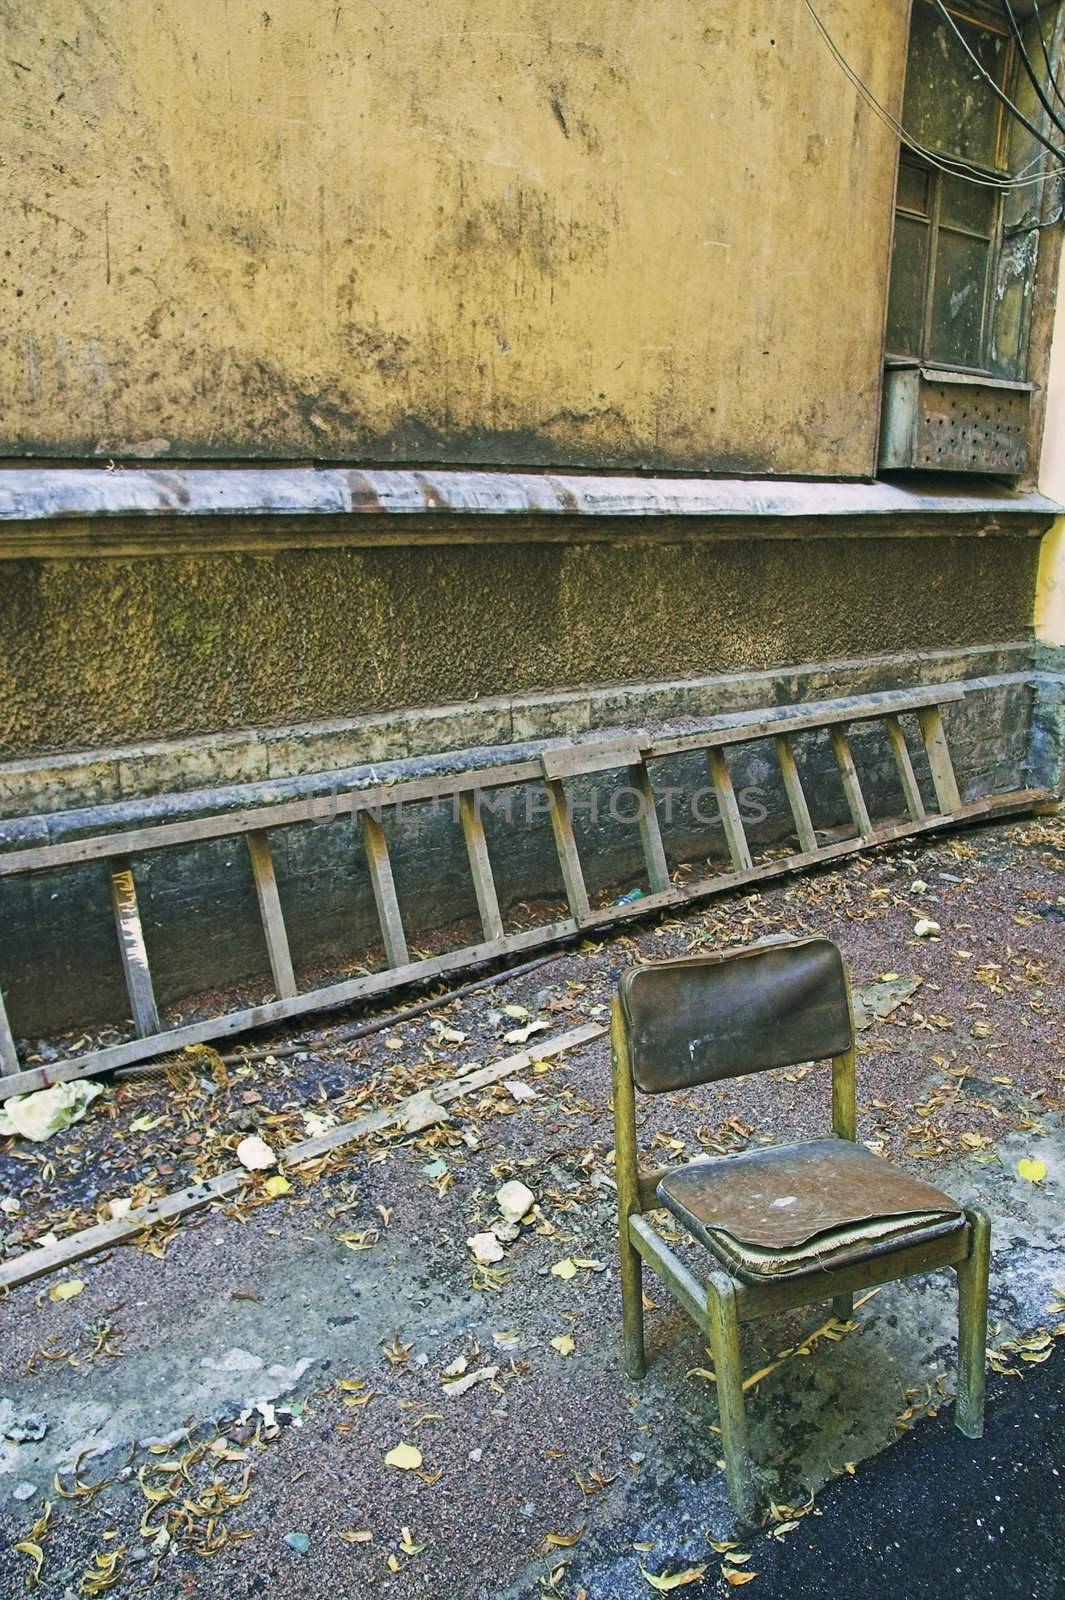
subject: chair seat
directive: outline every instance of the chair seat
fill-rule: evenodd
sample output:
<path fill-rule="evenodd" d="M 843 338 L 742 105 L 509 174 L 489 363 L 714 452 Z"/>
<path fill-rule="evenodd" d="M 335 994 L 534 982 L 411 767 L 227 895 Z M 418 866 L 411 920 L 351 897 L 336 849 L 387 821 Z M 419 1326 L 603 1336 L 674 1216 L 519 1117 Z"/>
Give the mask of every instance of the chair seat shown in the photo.
<path fill-rule="evenodd" d="M 847 1139 L 829 1138 L 693 1162 L 665 1175 L 656 1187 L 659 1201 L 738 1278 L 750 1282 L 819 1271 L 849 1264 L 959 1230 L 966 1224 L 961 1207 L 948 1196 Z"/>

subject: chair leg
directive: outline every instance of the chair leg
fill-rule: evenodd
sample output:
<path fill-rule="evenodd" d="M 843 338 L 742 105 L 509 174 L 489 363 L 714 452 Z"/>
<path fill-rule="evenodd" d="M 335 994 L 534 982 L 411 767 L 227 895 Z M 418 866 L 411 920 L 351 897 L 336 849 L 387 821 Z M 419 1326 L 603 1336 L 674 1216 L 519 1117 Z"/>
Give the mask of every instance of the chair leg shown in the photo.
<path fill-rule="evenodd" d="M 841 1322 L 846 1322 L 850 1320 L 853 1314 L 854 1304 L 854 1295 L 853 1293 L 834 1297 L 832 1301 L 833 1313 L 836 1319 Z"/>
<path fill-rule="evenodd" d="M 958 1394 L 955 1409 L 955 1424 L 961 1433 L 973 1439 L 983 1435 L 991 1223 L 983 1208 L 973 1207 L 966 1210 L 970 1233 L 970 1251 L 967 1259 L 956 1266 L 959 1295 L 959 1365 Z"/>
<path fill-rule="evenodd" d="M 646 1363 L 644 1335 L 643 1288 L 642 1259 L 632 1244 L 628 1232 L 628 1215 L 623 1211 L 620 1216 L 619 1247 L 625 1372 L 631 1380 L 640 1380 L 646 1375 Z"/>
<path fill-rule="evenodd" d="M 715 1375 L 729 1496 L 736 1514 L 743 1520 L 753 1520 L 757 1508 L 757 1498 L 749 1449 L 744 1401 L 739 1326 L 734 1283 L 723 1273 L 714 1272 L 709 1276 L 707 1302 L 710 1344 Z"/>

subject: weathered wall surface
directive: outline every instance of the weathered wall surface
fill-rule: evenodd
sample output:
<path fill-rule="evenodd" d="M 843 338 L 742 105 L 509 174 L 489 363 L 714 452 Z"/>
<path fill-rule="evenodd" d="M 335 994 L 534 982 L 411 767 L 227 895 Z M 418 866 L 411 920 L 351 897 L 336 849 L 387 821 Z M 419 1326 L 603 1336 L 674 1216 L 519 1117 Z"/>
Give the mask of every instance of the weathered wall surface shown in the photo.
<path fill-rule="evenodd" d="M 894 140 L 852 92 L 801 7 L 767 0 L 621 0 L 609 7 L 563 0 L 396 0 L 387 7 L 306 0 L 247 3 L 0 0 L 5 89 L 0 101 L 0 144 L 7 153 L 0 188 L 0 454 L 308 457 L 669 466 L 772 473 L 863 475 L 874 469 L 881 334 L 895 162 Z M 888 107 L 900 103 L 908 7 L 875 0 L 820 0 L 825 20 L 856 70 Z"/>
<path fill-rule="evenodd" d="M 1014 640 L 1028 633 L 1039 545 L 1030 536 L 758 539 L 717 541 L 487 545 L 292 551 L 260 556 L 13 562 L 3 565 L 0 611 L 0 753 L 9 757 L 290 722 L 302 722 L 532 690 L 642 681 L 780 666 L 814 660 Z"/>

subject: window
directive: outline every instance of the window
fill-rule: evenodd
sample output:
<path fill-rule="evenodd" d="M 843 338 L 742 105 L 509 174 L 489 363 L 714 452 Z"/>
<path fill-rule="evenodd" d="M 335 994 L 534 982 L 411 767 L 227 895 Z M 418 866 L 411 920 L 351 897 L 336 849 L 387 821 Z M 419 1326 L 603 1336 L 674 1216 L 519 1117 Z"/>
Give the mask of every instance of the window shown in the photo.
<path fill-rule="evenodd" d="M 977 372 L 994 371 L 992 313 L 1003 222 L 1001 193 L 948 175 L 904 149 L 899 169 L 887 332 L 887 357 Z M 959 159 L 991 178 L 1006 170 L 1008 131 L 1004 124 L 1006 114 L 930 0 L 914 0 L 903 124 L 917 141 L 933 152 Z M 1006 30 L 949 7 L 968 44 L 991 77 L 1009 92 L 1013 73 L 1013 49 Z"/>

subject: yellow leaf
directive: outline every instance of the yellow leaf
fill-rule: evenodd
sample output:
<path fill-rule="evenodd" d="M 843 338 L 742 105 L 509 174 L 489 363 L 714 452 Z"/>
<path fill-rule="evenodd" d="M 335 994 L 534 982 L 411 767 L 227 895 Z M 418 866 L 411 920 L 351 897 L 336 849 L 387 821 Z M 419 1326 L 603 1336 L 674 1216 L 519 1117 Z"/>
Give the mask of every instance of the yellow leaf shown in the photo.
<path fill-rule="evenodd" d="M 567 1281 L 575 1276 L 578 1270 L 574 1261 L 569 1257 L 552 1266 L 550 1270 L 552 1275 Z"/>
<path fill-rule="evenodd" d="M 425 1544 L 415 1544 L 409 1527 L 404 1526 L 402 1529 L 402 1537 L 400 1545 L 400 1549 L 409 1556 L 415 1556 L 425 1549 Z"/>
<path fill-rule="evenodd" d="M 748 1562 L 751 1558 L 750 1552 L 737 1552 L 727 1555 L 727 1562 L 737 1566 Z"/>
<path fill-rule="evenodd" d="M 342 1530 L 338 1532 L 338 1537 L 343 1541 L 350 1544 L 359 1544 L 371 1542 L 373 1537 L 371 1530 Z"/>
<path fill-rule="evenodd" d="M 1043 1182 L 1047 1175 L 1047 1165 L 1039 1158 L 1023 1158 L 1018 1161 L 1016 1170 L 1021 1177 L 1035 1184 Z"/>
<path fill-rule="evenodd" d="M 146 1115 L 133 1119 L 129 1126 L 131 1132 L 145 1132 L 150 1131 L 167 1120 L 164 1116 L 153 1117 Z"/>
<path fill-rule="evenodd" d="M 722 1566 L 722 1575 L 727 1583 L 733 1587 L 744 1585 L 754 1580 L 759 1574 L 748 1571 L 736 1571 Z"/>
<path fill-rule="evenodd" d="M 734 1542 L 718 1542 L 707 1538 L 711 1548 L 715 1553 L 722 1554 L 735 1550 L 738 1545 Z"/>
<path fill-rule="evenodd" d="M 568 1548 L 573 1547 L 582 1537 L 586 1524 L 582 1524 L 573 1535 L 548 1532 L 544 1539 L 544 1545 L 549 1547 Z"/>
<path fill-rule="evenodd" d="M 265 1181 L 264 1190 L 270 1197 L 278 1197 L 291 1191 L 293 1186 L 288 1179 L 278 1173 L 270 1177 Z"/>
<path fill-rule="evenodd" d="M 54 1302 L 62 1302 L 72 1299 L 81 1293 L 84 1288 L 84 1281 L 79 1279 L 71 1279 L 62 1281 L 54 1285 L 49 1293 L 49 1298 Z"/>
<path fill-rule="evenodd" d="M 413 1470 L 419 1468 L 422 1464 L 423 1458 L 421 1452 L 415 1447 L 405 1443 L 401 1443 L 388 1452 L 385 1457 L 386 1464 L 405 1470 Z"/>
<path fill-rule="evenodd" d="M 675 1574 L 654 1575 L 641 1566 L 640 1573 L 656 1592 L 667 1592 L 700 1581 L 707 1570 L 704 1565 L 696 1568 L 690 1568 Z"/>
<path fill-rule="evenodd" d="M 550 1341 L 550 1346 L 561 1356 L 566 1357 L 572 1354 L 575 1348 L 575 1342 L 571 1335 L 558 1335 Z"/>
<path fill-rule="evenodd" d="M 14 1549 L 29 1556 L 35 1564 L 35 1568 L 31 1578 L 27 1580 L 31 1585 L 36 1584 L 39 1580 L 44 1558 L 43 1551 L 39 1545 L 29 1540 L 24 1540 L 15 1544 Z"/>

